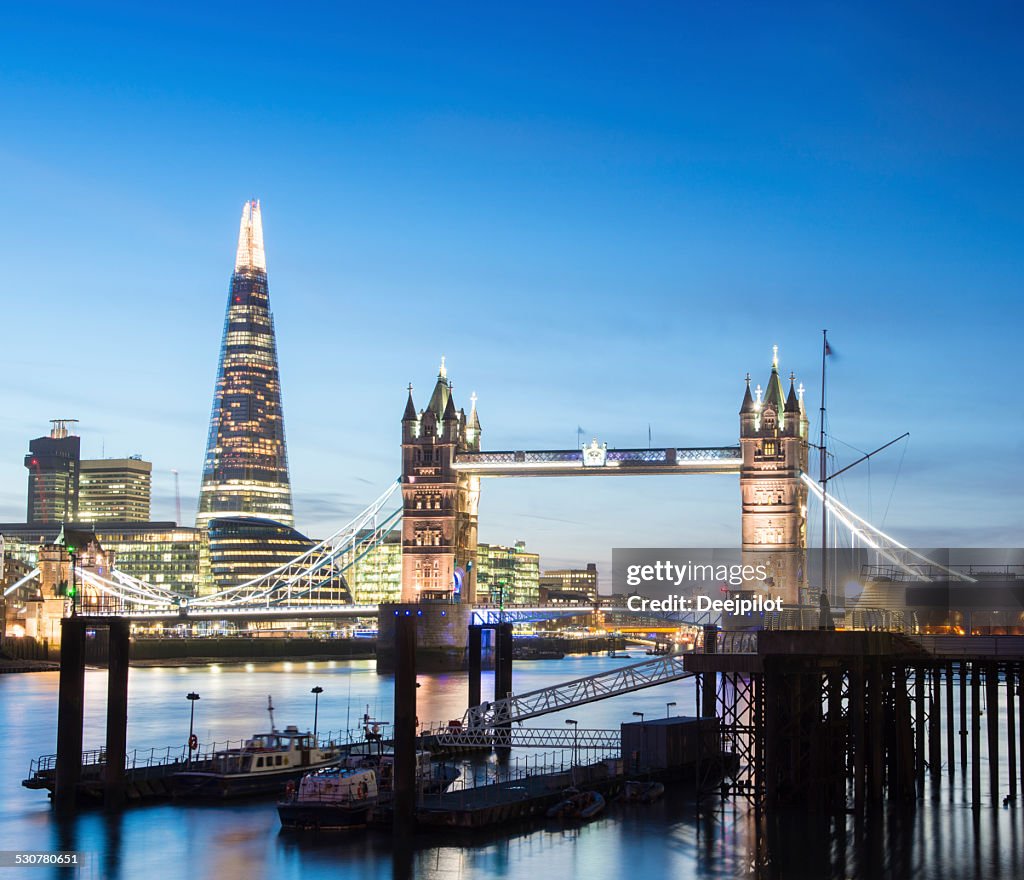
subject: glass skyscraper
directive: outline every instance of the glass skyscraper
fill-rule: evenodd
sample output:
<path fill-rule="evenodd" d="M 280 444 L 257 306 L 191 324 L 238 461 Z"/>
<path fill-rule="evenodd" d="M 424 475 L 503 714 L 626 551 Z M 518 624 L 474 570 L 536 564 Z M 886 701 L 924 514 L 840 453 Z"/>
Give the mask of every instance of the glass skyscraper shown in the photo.
<path fill-rule="evenodd" d="M 202 527 L 218 516 L 267 518 L 289 526 L 294 524 L 274 326 L 270 309 L 260 204 L 252 200 L 243 206 L 235 266 L 230 288 L 203 475 L 197 524 Z"/>

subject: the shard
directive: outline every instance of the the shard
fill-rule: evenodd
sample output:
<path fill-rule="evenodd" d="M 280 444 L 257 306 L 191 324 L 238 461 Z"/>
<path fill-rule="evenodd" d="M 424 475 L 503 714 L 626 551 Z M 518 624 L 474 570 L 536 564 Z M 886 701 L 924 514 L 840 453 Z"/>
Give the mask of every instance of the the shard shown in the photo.
<path fill-rule="evenodd" d="M 204 526 L 213 518 L 227 516 L 261 517 L 292 526 L 293 515 L 274 324 L 270 308 L 260 204 L 252 200 L 243 206 L 234 272 L 231 281 L 204 466 L 197 525 Z"/>

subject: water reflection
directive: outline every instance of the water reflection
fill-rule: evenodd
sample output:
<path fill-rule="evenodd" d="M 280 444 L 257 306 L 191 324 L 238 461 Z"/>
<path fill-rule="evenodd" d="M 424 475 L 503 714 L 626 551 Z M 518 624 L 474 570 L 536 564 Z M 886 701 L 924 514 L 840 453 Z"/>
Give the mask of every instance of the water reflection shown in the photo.
<path fill-rule="evenodd" d="M 584 826 L 526 825 L 470 837 L 433 831 L 398 840 L 388 832 L 354 832 L 325 836 L 282 833 L 272 803 L 261 801 L 209 806 L 155 803 L 112 815 L 97 811 L 62 820 L 53 815 L 43 795 L 19 788 L 31 759 L 54 748 L 56 710 L 56 674 L 0 676 L 0 698 L 6 708 L 5 749 L 0 752 L 0 848 L 81 849 L 94 855 L 83 878 L 186 880 L 215 877 L 219 880 L 306 880 L 342 876 L 356 880 L 583 877 L 808 878 L 890 877 L 938 880 L 950 877 L 1024 877 L 1020 848 L 1024 806 L 970 809 L 967 779 L 928 786 L 926 797 L 907 809 L 881 811 L 862 817 L 783 813 L 768 818 L 755 816 L 743 801 L 706 801 L 698 811 L 692 791 L 672 788 L 664 799 L 651 805 L 613 805 L 595 821 Z M 214 667 L 132 668 L 130 682 L 129 742 L 133 745 L 159 746 L 184 742 L 188 728 L 187 692 L 199 692 L 196 727 L 202 741 L 237 739 L 267 727 L 266 695 L 273 694 L 278 725 L 312 726 L 312 685 L 325 687 L 320 699 L 320 730 L 354 728 L 363 712 L 390 720 L 392 678 L 377 676 L 371 661 L 323 663 L 219 664 Z M 692 684 L 684 681 L 571 710 L 583 727 L 613 727 L 637 710 L 659 718 L 670 700 L 687 709 L 695 704 Z M 422 722 L 461 717 L 465 707 L 466 677 L 456 674 L 420 675 L 419 716 Z M 526 690 L 597 672 L 609 663 L 605 657 L 585 657 L 516 666 L 516 689 Z M 97 747 L 103 739 L 105 673 L 88 671 L 84 747 Z M 514 752 L 507 758 L 481 757 L 470 763 L 476 774 L 525 760 L 526 752 Z M 544 720 L 544 727 L 564 725 L 564 713 Z M 484 694 L 494 687 L 485 676 Z"/>

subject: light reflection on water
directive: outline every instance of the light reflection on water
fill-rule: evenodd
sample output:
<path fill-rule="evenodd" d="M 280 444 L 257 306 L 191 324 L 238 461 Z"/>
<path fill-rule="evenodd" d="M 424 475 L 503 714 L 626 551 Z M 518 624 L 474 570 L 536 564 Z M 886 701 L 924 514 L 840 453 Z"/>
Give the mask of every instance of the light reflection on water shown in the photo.
<path fill-rule="evenodd" d="M 134 879 L 311 880 L 318 878 L 512 878 L 751 877 L 759 843 L 753 818 L 742 802 L 721 801 L 698 817 L 691 792 L 676 789 L 656 805 L 612 806 L 601 818 L 583 827 L 525 826 L 470 838 L 434 833 L 398 843 L 389 833 L 364 831 L 321 837 L 282 833 L 271 801 L 251 801 L 212 806 L 159 803 L 130 809 L 118 817 L 96 811 L 58 822 L 44 794 L 19 788 L 32 758 L 55 750 L 57 673 L 0 676 L 5 738 L 0 763 L 0 849 L 79 849 L 94 855 L 82 878 Z M 1021 849 L 1024 806 L 970 809 L 961 773 L 953 786 L 944 783 L 914 807 L 847 823 L 846 834 L 837 834 L 812 815 L 780 816 L 767 837 L 771 860 L 760 876 L 825 878 L 880 877 L 1024 877 Z M 267 726 L 266 695 L 274 696 L 276 725 L 312 726 L 312 685 L 322 685 L 318 726 L 322 732 L 356 727 L 363 712 L 390 721 L 392 679 L 377 675 L 371 660 L 327 663 L 222 663 L 212 666 L 131 669 L 128 743 L 149 748 L 184 742 L 188 731 L 188 691 L 197 690 L 196 728 L 202 741 L 239 739 Z M 640 710 L 649 718 L 662 717 L 670 700 L 682 714 L 695 711 L 693 684 L 683 681 L 571 710 L 581 727 L 614 727 Z M 461 717 L 465 707 L 464 674 L 420 675 L 419 718 L 423 723 Z M 515 686 L 520 692 L 599 671 L 621 662 L 597 656 L 516 665 Z M 88 670 L 85 748 L 101 746 L 104 724 L 105 671 Z M 537 726 L 564 726 L 565 713 L 536 721 Z M 485 672 L 484 695 L 494 686 Z"/>

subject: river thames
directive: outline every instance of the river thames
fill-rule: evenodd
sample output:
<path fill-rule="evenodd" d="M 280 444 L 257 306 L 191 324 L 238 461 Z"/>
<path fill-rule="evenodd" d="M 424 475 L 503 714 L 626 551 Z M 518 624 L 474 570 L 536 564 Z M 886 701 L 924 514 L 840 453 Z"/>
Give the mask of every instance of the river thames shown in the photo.
<path fill-rule="evenodd" d="M 597 820 L 582 826 L 533 825 L 477 836 L 424 834 L 398 844 L 389 833 L 362 830 L 319 836 L 281 832 L 272 799 L 206 805 L 159 803 L 129 808 L 118 816 L 91 809 L 65 821 L 54 817 L 45 793 L 20 788 L 32 758 L 55 751 L 57 672 L 0 675 L 0 699 L 4 708 L 4 747 L 0 755 L 0 850 L 77 850 L 88 854 L 78 876 L 87 878 L 185 880 L 316 880 L 320 878 L 563 878 L 731 878 L 761 876 L 829 878 L 866 877 L 1020 877 L 1024 871 L 1024 809 L 1014 804 L 974 811 L 966 804 L 961 779 L 930 789 L 914 808 L 874 815 L 840 833 L 809 816 L 783 817 L 766 848 L 755 833 L 754 817 L 742 800 L 706 802 L 698 816 L 692 790 L 671 789 L 665 799 L 650 805 L 611 805 Z M 357 727 L 364 712 L 384 721 L 391 720 L 392 678 L 376 674 L 374 660 L 282 663 L 227 663 L 182 667 L 133 667 L 130 672 L 129 749 L 180 745 L 188 738 L 188 692 L 198 692 L 195 728 L 201 742 L 237 740 L 267 728 L 266 696 L 273 695 L 276 726 L 313 727 L 312 687 L 320 685 L 319 732 Z M 694 714 L 695 696 L 692 681 L 682 681 L 576 708 L 569 713 L 583 727 L 614 728 L 640 711 L 648 718 L 663 717 L 673 701 L 672 714 Z M 466 676 L 458 674 L 421 674 L 417 713 L 422 724 L 461 717 L 465 708 Z M 520 692 L 595 673 L 627 661 L 592 656 L 516 664 L 515 689 Z M 87 670 L 85 749 L 103 745 L 105 670 Z M 11 876 L 45 876 L 52 868 L 6 869 Z M 539 726 L 563 726 L 565 714 L 546 717 Z M 484 695 L 494 686 L 485 672 Z M 766 867 L 756 868 L 759 846 Z"/>

